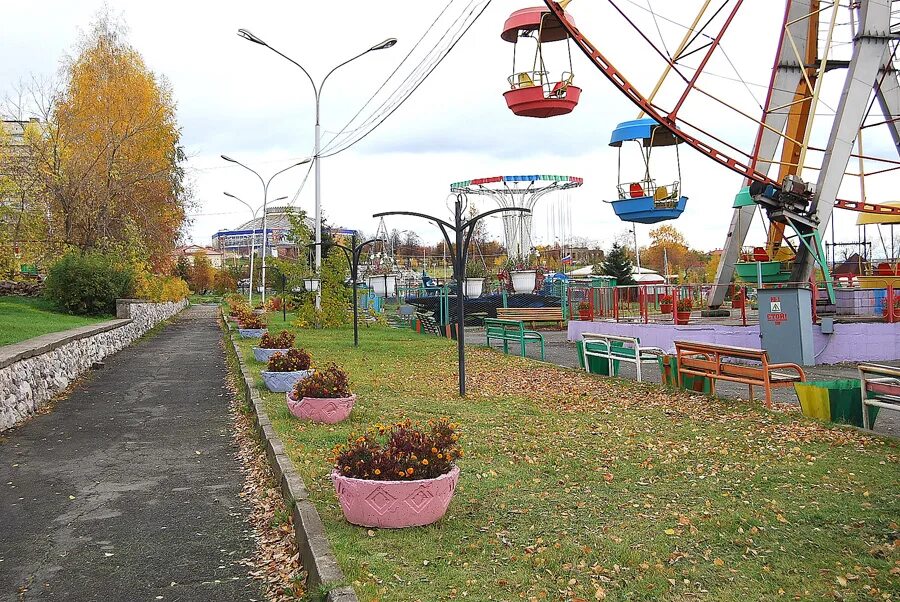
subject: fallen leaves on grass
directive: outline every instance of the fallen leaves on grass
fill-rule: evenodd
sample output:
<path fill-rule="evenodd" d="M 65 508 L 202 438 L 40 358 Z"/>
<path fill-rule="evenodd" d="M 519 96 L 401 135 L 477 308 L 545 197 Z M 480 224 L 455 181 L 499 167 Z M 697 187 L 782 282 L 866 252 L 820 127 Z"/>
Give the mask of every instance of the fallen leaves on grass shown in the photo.
<path fill-rule="evenodd" d="M 518 396 L 525 392 L 532 398 L 556 412 L 613 411 L 640 408 L 660 408 L 673 420 L 685 418 L 698 419 L 708 423 L 733 424 L 737 421 L 753 421 L 753 436 L 778 441 L 779 445 L 815 442 L 824 442 L 835 446 L 852 445 L 864 448 L 874 440 L 863 433 L 846 429 L 830 428 L 814 421 L 798 419 L 786 421 L 778 418 L 777 413 L 796 414 L 796 408 L 787 404 L 776 404 L 771 413 L 747 401 L 727 401 L 690 393 L 667 390 L 658 386 L 601 377 L 512 356 L 503 356 L 492 350 L 473 348 L 468 350 L 467 377 L 470 391 L 479 397 Z"/>

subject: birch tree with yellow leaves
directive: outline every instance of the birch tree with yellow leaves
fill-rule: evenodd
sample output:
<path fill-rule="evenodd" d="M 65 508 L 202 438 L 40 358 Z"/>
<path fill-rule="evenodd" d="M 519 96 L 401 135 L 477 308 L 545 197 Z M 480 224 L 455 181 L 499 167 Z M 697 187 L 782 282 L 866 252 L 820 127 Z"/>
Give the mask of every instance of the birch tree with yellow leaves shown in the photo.
<path fill-rule="evenodd" d="M 165 79 L 151 72 L 138 51 L 127 42 L 123 27 L 101 12 L 77 48 L 77 54 L 66 62 L 59 94 L 49 107 L 40 137 L 31 145 L 32 168 L 39 175 L 50 218 L 50 239 L 68 248 L 126 251 L 139 261 L 150 261 L 157 269 L 166 265 L 186 218 L 187 191 L 184 185 L 183 152 L 171 88 Z"/>

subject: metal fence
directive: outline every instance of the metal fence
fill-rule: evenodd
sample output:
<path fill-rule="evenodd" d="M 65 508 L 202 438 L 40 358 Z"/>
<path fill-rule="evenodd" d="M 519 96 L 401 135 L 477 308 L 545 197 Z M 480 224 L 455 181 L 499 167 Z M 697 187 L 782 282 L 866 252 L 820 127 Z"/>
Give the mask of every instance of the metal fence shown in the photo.
<path fill-rule="evenodd" d="M 619 322 L 684 324 L 691 323 L 728 323 L 738 325 L 758 324 L 757 286 L 728 284 L 724 302 L 719 308 L 709 309 L 706 304 L 716 285 L 708 284 L 680 285 L 651 284 L 608 287 L 574 283 L 568 287 L 567 303 L 571 319 L 592 320 L 607 320 Z M 818 322 L 821 317 L 831 316 L 840 321 L 885 321 L 891 323 L 900 322 L 900 290 L 895 289 L 891 279 L 885 279 L 883 287 L 867 288 L 848 286 L 835 288 L 834 304 L 829 298 L 827 288 L 816 283 L 772 283 L 763 288 L 782 288 L 787 287 L 806 288 L 811 291 L 811 310 L 814 321 Z"/>

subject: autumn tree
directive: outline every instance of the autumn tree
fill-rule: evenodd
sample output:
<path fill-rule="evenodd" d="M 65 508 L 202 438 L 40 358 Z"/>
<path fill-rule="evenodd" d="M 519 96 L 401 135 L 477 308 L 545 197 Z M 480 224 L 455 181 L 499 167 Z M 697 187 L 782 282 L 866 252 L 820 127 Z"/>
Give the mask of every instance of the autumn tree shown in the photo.
<path fill-rule="evenodd" d="M 188 195 L 184 186 L 183 153 L 171 90 L 166 81 L 149 70 L 140 54 L 127 42 L 121 25 L 113 22 L 107 14 L 100 14 L 64 68 L 64 81 L 58 96 L 54 98 L 41 132 L 31 147 L 32 167 L 46 196 L 54 239 L 81 249 L 127 249 L 161 267 L 168 259 L 186 217 L 185 207 Z"/>
<path fill-rule="evenodd" d="M 190 269 L 189 274 L 189 284 L 192 290 L 198 294 L 205 294 L 212 288 L 215 276 L 215 272 L 208 257 L 204 253 L 200 252 L 193 255 L 193 264 Z"/>

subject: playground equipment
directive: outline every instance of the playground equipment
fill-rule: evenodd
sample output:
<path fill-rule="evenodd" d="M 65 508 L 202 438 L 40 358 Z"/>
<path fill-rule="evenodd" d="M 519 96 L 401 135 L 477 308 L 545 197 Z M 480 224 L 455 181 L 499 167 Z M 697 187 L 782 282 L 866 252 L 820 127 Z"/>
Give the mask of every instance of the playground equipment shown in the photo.
<path fill-rule="evenodd" d="M 529 117 L 546 118 L 570 113 L 578 103 L 581 89 L 573 85 L 573 76 L 571 60 L 571 50 L 568 46 L 568 34 L 554 15 L 543 7 L 533 7 L 515 11 L 505 22 L 501 36 L 502 40 L 513 43 L 513 73 L 508 79 L 511 89 L 503 94 L 508 106 L 516 115 Z M 567 44 L 569 64 L 568 71 L 562 71 L 558 80 L 554 81 L 546 67 L 543 53 L 544 45 L 563 41 Z M 530 70 L 518 70 L 516 58 L 520 42 L 524 39 L 534 40 L 534 52 Z M 566 14 L 565 18 L 574 28 L 574 21 Z"/>
<path fill-rule="evenodd" d="M 539 199 L 549 194 L 568 189 L 580 187 L 584 181 L 581 177 L 552 175 L 519 175 L 517 176 L 498 176 L 455 182 L 449 187 L 452 193 L 486 196 L 492 199 L 502 208 L 525 208 L 529 212 L 502 213 L 504 236 L 507 252 L 511 258 L 525 258 L 532 250 L 532 224 L 533 216 L 531 212 Z"/>
<path fill-rule="evenodd" d="M 681 179 L 680 158 L 678 150 L 679 139 L 653 119 L 645 118 L 620 123 L 612 133 L 610 145 L 618 148 L 618 200 L 611 202 L 616 215 L 623 221 L 650 224 L 678 218 L 685 209 L 687 197 L 681 195 Z M 651 154 L 654 148 L 675 146 L 678 179 L 670 184 L 659 185 L 651 175 Z M 622 174 L 622 149 L 625 142 L 636 142 L 643 161 L 644 171 L 641 180 L 624 180 Z"/>
<path fill-rule="evenodd" d="M 764 208 L 768 218 L 766 252 L 772 262 L 784 244 L 795 254 L 788 280 L 807 283 L 819 267 L 830 299 L 835 299 L 822 243 L 822 232 L 828 224 L 834 207 L 881 215 L 900 215 L 900 207 L 868 203 L 863 179 L 900 169 L 900 161 L 864 153 L 859 133 L 863 127 L 886 127 L 894 144 L 893 152 L 900 148 L 900 87 L 891 46 L 891 3 L 872 0 L 850 3 L 849 40 L 837 40 L 838 11 L 847 7 L 836 3 L 821 6 L 814 0 L 786 0 L 783 20 L 777 33 L 778 44 L 760 120 L 708 88 L 704 81 L 720 74 L 706 72 L 714 56 L 730 62 L 722 47 L 723 36 L 736 19 L 742 1 L 727 2 L 707 16 L 710 2 L 705 1 L 674 54 L 658 47 L 617 1 L 609 3 L 627 27 L 631 27 L 665 64 L 662 77 L 650 94 L 645 96 L 566 15 L 566 3 L 545 0 L 546 6 L 584 54 L 640 110 L 698 152 L 744 177 L 744 185 L 736 197 L 734 214 L 717 273 L 717 285 L 730 283 L 757 206 Z M 757 129 L 752 150 L 748 152 L 708 131 L 695 120 L 689 121 L 681 115 L 701 103 L 729 112 L 729 118 L 751 121 Z M 857 159 L 861 193 L 859 201 L 836 198 L 852 156 Z M 839 69 L 846 71 L 841 92 L 832 105 L 822 100 L 824 72 Z M 826 147 L 812 145 L 814 121 L 825 119 L 818 105 L 834 108 Z M 707 304 L 717 308 L 724 299 L 725 286 L 715 286 Z M 876 122 L 866 122 L 876 100 L 884 118 Z M 849 60 L 838 60 L 833 56 L 839 47 L 851 49 Z M 655 99 L 665 78 L 667 87 L 663 102 Z M 787 226 L 796 233 L 792 240 L 784 235 Z M 736 81 L 746 84 L 735 67 Z M 759 27 L 752 27 L 753 36 L 761 35 Z M 820 41 L 822 28 L 826 31 L 821 50 Z M 604 21 L 604 30 L 617 25 Z M 866 162 L 879 164 L 867 171 Z M 718 31 L 704 32 L 714 24 Z M 672 71 L 679 77 L 666 79 Z M 744 48 L 754 47 L 746 39 Z M 658 15 L 648 6 L 655 21 Z"/>

